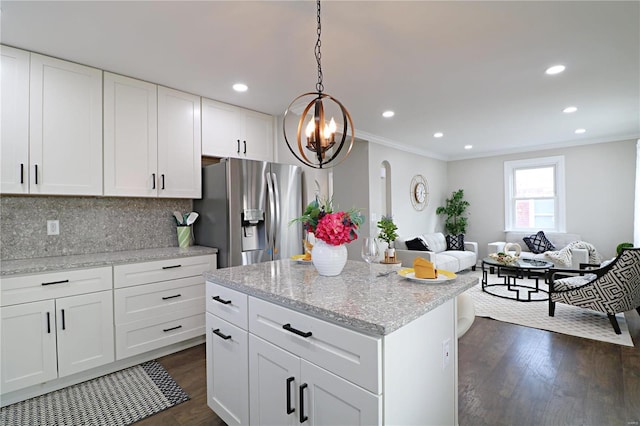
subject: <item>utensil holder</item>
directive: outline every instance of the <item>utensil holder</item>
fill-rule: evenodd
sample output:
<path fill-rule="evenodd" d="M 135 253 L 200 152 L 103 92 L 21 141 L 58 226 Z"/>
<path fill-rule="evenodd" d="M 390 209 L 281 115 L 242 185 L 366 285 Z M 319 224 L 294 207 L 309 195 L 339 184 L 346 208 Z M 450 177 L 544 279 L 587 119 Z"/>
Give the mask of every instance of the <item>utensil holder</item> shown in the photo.
<path fill-rule="evenodd" d="M 191 226 L 177 226 L 177 232 L 178 246 L 182 248 L 188 247 L 192 245 L 192 239 Z"/>

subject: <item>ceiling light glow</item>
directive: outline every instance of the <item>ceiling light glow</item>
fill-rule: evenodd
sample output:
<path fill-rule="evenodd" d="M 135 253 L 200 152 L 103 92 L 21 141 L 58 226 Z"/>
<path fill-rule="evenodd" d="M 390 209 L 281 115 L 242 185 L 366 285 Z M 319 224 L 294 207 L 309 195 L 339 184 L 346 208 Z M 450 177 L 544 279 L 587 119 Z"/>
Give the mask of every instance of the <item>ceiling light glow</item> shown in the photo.
<path fill-rule="evenodd" d="M 586 131 L 587 130 L 583 128 L 579 128 L 574 131 L 575 134 L 584 134 Z"/>
<path fill-rule="evenodd" d="M 237 83 L 232 86 L 235 91 L 240 92 L 244 92 L 248 90 L 248 86 L 245 84 L 241 83 Z"/>
<path fill-rule="evenodd" d="M 437 132 L 433 134 L 433 137 L 436 138 L 441 138 L 445 135 L 441 132 Z"/>
<path fill-rule="evenodd" d="M 465 150 L 469 150 L 473 148 L 473 146 L 471 145 L 465 145 L 464 148 Z"/>
<path fill-rule="evenodd" d="M 563 113 L 573 113 L 577 111 L 577 107 L 573 106 L 570 106 L 563 109 Z"/>
<path fill-rule="evenodd" d="M 386 118 L 390 118 L 394 116 L 396 112 L 389 110 L 382 112 L 382 116 Z"/>
<path fill-rule="evenodd" d="M 558 74 L 564 71 L 566 67 L 563 65 L 555 65 L 550 67 L 544 72 L 549 75 L 553 75 Z"/>

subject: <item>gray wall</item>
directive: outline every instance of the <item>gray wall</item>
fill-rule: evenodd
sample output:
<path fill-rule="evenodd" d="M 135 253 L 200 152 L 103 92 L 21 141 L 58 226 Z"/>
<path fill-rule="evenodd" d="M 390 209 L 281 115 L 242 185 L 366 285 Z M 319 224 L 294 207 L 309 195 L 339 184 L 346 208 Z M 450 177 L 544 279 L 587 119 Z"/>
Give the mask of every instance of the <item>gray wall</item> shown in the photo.
<path fill-rule="evenodd" d="M 465 190 L 465 198 L 470 202 L 467 240 L 478 242 L 481 257 L 487 254 L 487 242 L 504 240 L 504 200 L 503 167 L 504 161 L 559 155 L 565 155 L 566 201 L 566 232 L 580 234 L 583 240 L 592 243 L 606 259 L 615 256 L 615 247 L 621 242 L 633 242 L 634 190 L 636 149 L 634 140 L 614 142 L 475 159 L 448 162 L 447 187 L 449 192 L 461 188 Z"/>
<path fill-rule="evenodd" d="M 177 246 L 176 227 L 172 214 L 174 210 L 184 213 L 192 210 L 192 201 L 175 199 L 119 198 L 23 196 L 5 196 L 0 197 L 0 258 L 4 260 L 64 255 L 96 253 L 128 250 Z M 47 220 L 59 220 L 60 236 L 47 236 Z"/>

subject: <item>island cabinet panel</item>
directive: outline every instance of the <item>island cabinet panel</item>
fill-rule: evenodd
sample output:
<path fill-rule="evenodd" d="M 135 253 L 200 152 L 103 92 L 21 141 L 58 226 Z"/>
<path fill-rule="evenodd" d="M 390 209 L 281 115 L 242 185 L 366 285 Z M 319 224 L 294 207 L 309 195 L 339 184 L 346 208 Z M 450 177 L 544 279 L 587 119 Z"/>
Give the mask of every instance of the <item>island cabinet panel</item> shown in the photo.
<path fill-rule="evenodd" d="M 249 301 L 249 331 L 282 348 L 338 375 L 378 395 L 382 390 L 382 339 L 368 336 L 286 308 L 250 296 Z"/>
<path fill-rule="evenodd" d="M 292 425 L 305 422 L 310 425 L 373 425 L 380 424 L 382 420 L 382 398 L 336 375 L 255 336 L 250 333 L 249 342 L 249 368 L 251 425 Z"/>
<path fill-rule="evenodd" d="M 206 341 L 207 363 L 207 403 L 227 425 L 249 425 L 249 404 L 248 351 L 248 332 L 237 327 L 207 312 L 207 332 Z"/>
<path fill-rule="evenodd" d="M 244 330 L 248 330 L 248 296 L 223 286 L 211 283 L 208 283 L 206 291 L 206 301 L 207 311 L 226 321 L 239 327 Z"/>

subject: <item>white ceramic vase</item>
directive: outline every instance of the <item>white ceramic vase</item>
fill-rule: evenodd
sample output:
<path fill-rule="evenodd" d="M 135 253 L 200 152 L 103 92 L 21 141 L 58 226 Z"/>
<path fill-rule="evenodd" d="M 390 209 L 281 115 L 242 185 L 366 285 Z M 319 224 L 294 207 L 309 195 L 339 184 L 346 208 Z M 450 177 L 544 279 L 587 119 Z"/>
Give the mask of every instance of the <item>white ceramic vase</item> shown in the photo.
<path fill-rule="evenodd" d="M 318 239 L 315 243 L 312 249 L 312 261 L 319 274 L 323 276 L 336 276 L 340 274 L 344 267 L 347 261 L 347 250 L 345 244 L 337 246 L 328 244 L 323 241 Z"/>

